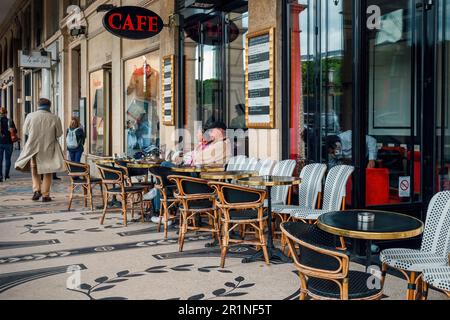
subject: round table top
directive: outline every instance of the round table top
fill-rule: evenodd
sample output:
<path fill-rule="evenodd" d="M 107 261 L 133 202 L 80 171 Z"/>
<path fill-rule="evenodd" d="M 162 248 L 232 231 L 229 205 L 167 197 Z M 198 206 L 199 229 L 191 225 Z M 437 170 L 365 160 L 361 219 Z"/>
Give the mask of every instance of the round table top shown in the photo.
<path fill-rule="evenodd" d="M 161 165 L 161 163 L 157 162 L 142 162 L 140 163 L 127 163 L 127 167 L 130 168 L 150 168 L 157 167 Z"/>
<path fill-rule="evenodd" d="M 322 215 L 318 218 L 318 227 L 326 232 L 340 236 L 359 239 L 372 240 L 390 240 L 411 238 L 420 235 L 423 231 L 424 225 L 422 221 L 410 216 L 393 212 L 370 210 L 349 210 L 343 211 L 330 212 Z M 364 223 L 358 221 L 358 213 L 367 212 L 376 214 L 374 222 Z"/>
<path fill-rule="evenodd" d="M 201 173 L 201 178 L 209 180 L 219 180 L 238 179 L 245 178 L 253 176 L 258 174 L 258 172 L 254 171 L 222 171 L 218 172 L 205 172 Z"/>
<path fill-rule="evenodd" d="M 178 166 L 171 168 L 173 172 L 193 173 L 212 172 L 220 172 L 224 170 L 224 168 L 221 164 L 220 166 Z"/>
<path fill-rule="evenodd" d="M 292 185 L 296 185 L 300 184 L 301 180 L 297 177 L 287 176 L 255 176 L 251 177 L 243 178 L 236 181 L 240 184 L 250 186 L 263 186 L 270 187 L 275 186 Z"/>

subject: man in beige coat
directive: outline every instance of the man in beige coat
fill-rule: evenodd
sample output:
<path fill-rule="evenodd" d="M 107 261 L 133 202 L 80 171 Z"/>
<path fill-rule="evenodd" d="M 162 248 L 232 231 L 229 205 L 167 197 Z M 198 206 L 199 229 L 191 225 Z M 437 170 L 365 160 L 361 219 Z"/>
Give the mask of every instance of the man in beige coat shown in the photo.
<path fill-rule="evenodd" d="M 42 197 L 42 202 L 47 202 L 51 201 L 50 194 L 50 190 L 52 182 L 52 174 L 56 172 L 61 172 L 65 171 L 65 167 L 63 155 L 61 148 L 57 139 L 63 135 L 61 120 L 55 115 L 50 112 L 51 102 L 47 99 L 39 99 L 39 109 L 26 117 L 24 128 L 24 134 L 28 137 L 25 145 L 15 165 L 16 170 L 26 170 L 31 167 L 34 194 L 32 200 L 37 201 Z M 44 176 L 42 182 L 40 175 Z"/>

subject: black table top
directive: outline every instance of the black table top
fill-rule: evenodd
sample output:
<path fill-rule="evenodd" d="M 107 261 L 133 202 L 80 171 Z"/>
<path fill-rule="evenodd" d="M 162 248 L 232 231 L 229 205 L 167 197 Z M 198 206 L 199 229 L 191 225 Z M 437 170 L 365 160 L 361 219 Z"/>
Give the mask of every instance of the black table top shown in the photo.
<path fill-rule="evenodd" d="M 385 240 L 410 238 L 419 235 L 423 232 L 423 223 L 419 220 L 413 217 L 393 212 L 370 210 L 347 210 L 327 213 L 319 217 L 318 222 L 318 227 L 327 232 L 337 235 L 346 237 L 370 240 Z M 374 222 L 368 223 L 362 223 L 358 221 L 358 212 L 370 212 L 375 214 L 375 218 Z"/>

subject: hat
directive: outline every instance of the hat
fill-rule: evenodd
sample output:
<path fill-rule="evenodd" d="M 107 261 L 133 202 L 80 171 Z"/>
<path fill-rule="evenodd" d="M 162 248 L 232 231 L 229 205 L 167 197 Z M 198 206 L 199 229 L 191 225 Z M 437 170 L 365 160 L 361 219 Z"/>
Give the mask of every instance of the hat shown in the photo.
<path fill-rule="evenodd" d="M 5 107 L 1 107 L 0 110 L 0 114 L 4 115 L 7 114 L 7 109 Z"/>

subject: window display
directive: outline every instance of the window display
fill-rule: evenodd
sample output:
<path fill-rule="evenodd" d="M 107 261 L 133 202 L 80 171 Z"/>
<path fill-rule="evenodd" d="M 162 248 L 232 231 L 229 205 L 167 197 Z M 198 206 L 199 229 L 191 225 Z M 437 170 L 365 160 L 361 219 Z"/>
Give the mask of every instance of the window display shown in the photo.
<path fill-rule="evenodd" d="M 159 116 L 160 112 L 159 103 L 159 73 L 160 65 L 158 51 L 132 59 L 125 62 L 125 86 L 126 134 L 127 155 L 132 156 L 140 151 L 148 152 L 155 148 L 159 148 L 159 129 L 160 123 Z"/>
<path fill-rule="evenodd" d="M 91 105 L 90 116 L 91 120 L 90 137 L 91 144 L 90 145 L 90 153 L 96 155 L 103 156 L 105 151 L 105 117 L 104 94 L 104 75 L 103 70 L 99 70 L 90 74 L 90 107 Z"/>

